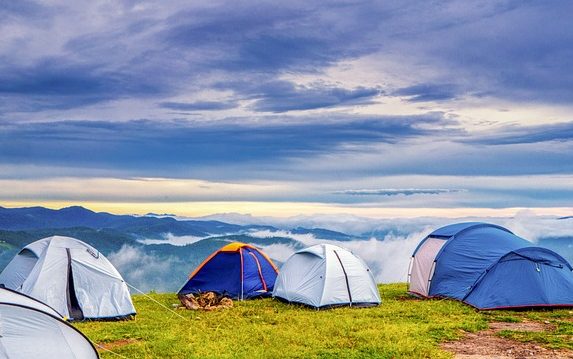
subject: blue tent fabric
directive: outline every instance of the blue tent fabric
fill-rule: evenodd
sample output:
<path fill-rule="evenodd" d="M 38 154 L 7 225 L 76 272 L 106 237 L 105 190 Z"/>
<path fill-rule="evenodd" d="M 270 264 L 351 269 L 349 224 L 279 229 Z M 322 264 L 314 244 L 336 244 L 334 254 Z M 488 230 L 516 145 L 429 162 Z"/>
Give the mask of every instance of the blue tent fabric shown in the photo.
<path fill-rule="evenodd" d="M 234 297 L 240 293 L 241 278 L 240 265 L 240 258 L 238 253 L 230 253 L 222 252 L 209 260 L 184 286 L 179 293 L 184 294 L 204 292 L 212 291 L 221 294 L 228 294 Z"/>
<path fill-rule="evenodd" d="M 432 232 L 430 236 L 439 237 L 451 237 L 455 235 L 459 234 L 467 230 L 473 230 L 484 227 L 495 228 L 505 232 L 512 233 L 512 232 L 505 228 L 497 225 L 487 223 L 477 222 L 463 222 L 449 225 L 440 228 Z"/>
<path fill-rule="evenodd" d="M 463 301 L 479 309 L 488 309 L 537 306 L 573 306 L 573 274 L 571 265 L 563 258 L 553 251 L 539 247 L 532 247 L 531 243 L 502 227 L 491 224 L 475 222 L 468 222 L 446 226 L 434 231 L 419 244 L 413 256 L 428 238 L 437 238 L 446 241 L 435 257 L 433 272 L 428 292 L 428 297 L 445 297 Z"/>
<path fill-rule="evenodd" d="M 501 230 L 500 227 L 481 224 L 472 224 L 471 226 L 461 227 L 459 231 L 452 236 L 437 255 L 434 274 L 430 289 L 430 295 L 448 297 L 462 300 L 483 271 L 505 254 L 514 249 L 530 246 L 530 242 L 517 236 L 506 230 Z"/>
<path fill-rule="evenodd" d="M 529 247 L 512 251 L 504 256 L 487 270 L 484 274 L 476 283 L 464 301 L 477 308 L 484 309 L 541 306 L 573 306 L 573 280 L 572 269 L 569 263 L 556 253 L 547 249 L 538 247 Z"/>
<path fill-rule="evenodd" d="M 265 257 L 257 250 L 247 248 L 242 251 L 244 272 L 243 287 L 245 298 L 249 298 L 259 296 L 270 296 L 272 292 L 277 275 L 275 270 Z M 269 288 L 269 282 L 270 284 L 270 291 Z"/>
<path fill-rule="evenodd" d="M 269 258 L 253 246 L 240 243 L 231 243 L 212 254 L 195 270 L 178 294 L 194 294 L 206 292 L 214 292 L 236 299 L 248 299 L 258 297 L 270 296 L 272 292 L 277 275 L 277 269 Z"/>

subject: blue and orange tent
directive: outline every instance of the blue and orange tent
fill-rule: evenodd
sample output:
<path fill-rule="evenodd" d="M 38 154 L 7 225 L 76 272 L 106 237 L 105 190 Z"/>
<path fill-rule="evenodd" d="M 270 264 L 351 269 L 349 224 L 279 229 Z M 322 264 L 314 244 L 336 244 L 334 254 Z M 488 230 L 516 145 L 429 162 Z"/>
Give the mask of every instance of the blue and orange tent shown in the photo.
<path fill-rule="evenodd" d="M 194 294 L 208 292 L 213 292 L 240 300 L 268 296 L 272 294 L 278 270 L 270 258 L 254 246 L 238 242 L 233 242 L 221 248 L 213 253 L 196 268 L 178 294 Z"/>

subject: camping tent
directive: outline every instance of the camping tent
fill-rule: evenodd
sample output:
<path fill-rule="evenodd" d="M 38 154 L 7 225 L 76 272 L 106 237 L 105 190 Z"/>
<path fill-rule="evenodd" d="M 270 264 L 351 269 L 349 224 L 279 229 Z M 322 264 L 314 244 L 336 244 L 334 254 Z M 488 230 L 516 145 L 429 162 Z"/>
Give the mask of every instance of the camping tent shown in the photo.
<path fill-rule="evenodd" d="M 110 262 L 94 248 L 74 238 L 57 236 L 53 236 L 32 243 L 22 249 L 0 274 L 0 284 L 39 300 L 48 305 L 65 317 L 76 320 L 89 319 L 117 319 L 134 315 L 135 312 L 127 286 L 121 276 Z"/>
<path fill-rule="evenodd" d="M 332 245 L 320 244 L 297 251 L 283 264 L 275 285 L 273 296 L 284 301 L 300 303 L 317 308 L 346 305 L 355 306 L 371 306 L 380 304 L 381 300 L 378 289 L 370 269 L 361 259 L 345 249 Z"/>
<path fill-rule="evenodd" d="M 254 246 L 238 242 L 233 242 L 221 248 L 213 253 L 198 266 L 178 294 L 183 295 L 191 293 L 212 292 L 229 296 L 235 299 L 247 299 L 271 295 L 276 278 L 278 270 L 270 258 Z"/>
<path fill-rule="evenodd" d="M 4 289 L 0 289 L 0 358 L 20 359 L 35 358 L 44 359 L 53 358 L 71 359 L 82 358 L 99 358 L 98 354 L 91 342 L 79 331 L 61 319 L 53 309 L 42 303 L 18 293 Z"/>
<path fill-rule="evenodd" d="M 488 223 L 469 222 L 450 225 L 436 230 L 421 241 L 413 254 L 409 272 L 409 293 L 423 297 L 445 297 L 459 300 L 480 309 L 491 309 L 515 307 L 548 306 L 573 306 L 573 275 L 570 264 L 556 253 L 547 249 L 535 246 L 502 227 Z"/>

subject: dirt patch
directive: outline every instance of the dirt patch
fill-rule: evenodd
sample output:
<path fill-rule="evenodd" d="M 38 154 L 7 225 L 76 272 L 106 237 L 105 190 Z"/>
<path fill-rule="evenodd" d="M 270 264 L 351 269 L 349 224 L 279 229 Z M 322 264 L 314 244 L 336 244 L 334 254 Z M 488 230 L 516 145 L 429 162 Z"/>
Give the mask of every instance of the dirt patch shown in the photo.
<path fill-rule="evenodd" d="M 108 342 L 97 343 L 97 347 L 109 350 L 113 350 L 115 348 L 121 347 L 127 345 L 139 342 L 139 340 L 137 339 L 122 339 L 114 341 Z"/>
<path fill-rule="evenodd" d="M 529 321 L 525 321 L 521 322 L 514 323 L 504 322 L 493 322 L 489 324 L 490 330 L 497 332 L 505 330 L 517 331 L 538 332 L 551 331 L 555 330 L 555 325 L 548 323 L 544 323 Z"/>
<path fill-rule="evenodd" d="M 467 333 L 464 338 L 458 341 L 448 342 L 441 345 L 442 349 L 453 353 L 456 359 L 482 359 L 491 358 L 502 359 L 535 358 L 548 359 L 553 358 L 558 359 L 573 358 L 573 351 L 567 350 L 554 350 L 545 348 L 533 343 L 528 343 L 520 342 L 497 336 L 496 333 L 504 330 L 537 332 L 550 331 L 556 329 L 552 324 L 525 321 L 520 323 L 510 323 L 498 322 L 490 323 L 490 328 L 481 332 L 473 333 Z"/>

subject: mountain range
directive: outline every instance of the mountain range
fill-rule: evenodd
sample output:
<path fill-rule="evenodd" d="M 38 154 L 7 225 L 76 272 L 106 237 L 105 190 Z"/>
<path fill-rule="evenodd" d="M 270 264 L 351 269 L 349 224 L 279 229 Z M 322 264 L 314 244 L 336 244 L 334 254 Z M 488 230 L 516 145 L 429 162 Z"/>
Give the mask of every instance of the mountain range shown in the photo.
<path fill-rule="evenodd" d="M 143 290 L 175 291 L 184 283 L 187 275 L 211 253 L 229 242 L 238 241 L 253 244 L 263 249 L 279 266 L 293 252 L 315 243 L 327 241 L 355 250 L 366 260 L 380 280 L 406 280 L 400 273 L 407 271 L 410 254 L 422 235 L 422 229 L 435 224 L 439 219 L 426 219 L 416 222 L 414 218 L 406 222 L 389 221 L 381 222 L 375 221 L 368 231 L 349 234 L 324 228 L 314 228 L 265 225 L 265 221 L 254 218 L 257 224 L 235 224 L 209 218 L 199 219 L 181 219 L 169 214 L 127 215 L 118 215 L 102 212 L 95 212 L 78 205 L 57 210 L 40 207 L 18 208 L 0 208 L 0 270 L 26 245 L 36 240 L 54 235 L 70 236 L 81 240 L 91 245 L 107 256 L 129 283 Z M 573 263 L 573 237 L 567 229 L 572 217 L 568 216 L 552 222 L 537 222 L 549 227 L 559 226 L 565 229 L 552 234 L 547 233 L 537 238 L 537 244 L 555 250 Z"/>
<path fill-rule="evenodd" d="M 133 253 L 146 260 L 155 262 L 148 265 L 160 263 L 169 263 L 168 273 L 155 273 L 153 278 L 149 278 L 145 275 L 140 279 L 135 279 L 139 284 L 147 288 L 158 288 L 168 290 L 174 290 L 176 282 L 182 281 L 189 272 L 213 251 L 232 241 L 239 241 L 260 246 L 278 245 L 296 250 L 306 246 L 295 237 L 309 235 L 321 239 L 341 241 L 358 240 L 363 238 L 322 228 L 304 228 L 280 229 L 273 226 L 261 225 L 238 225 L 212 220 L 180 220 L 167 215 L 150 214 L 145 216 L 127 215 L 119 215 L 103 212 L 95 212 L 80 206 L 74 206 L 56 210 L 42 207 L 12 208 L 0 207 L 0 269 L 4 268 L 11 258 L 24 246 L 36 240 L 54 235 L 70 236 L 81 240 L 95 247 L 119 267 L 123 266 L 128 280 L 131 273 L 142 264 L 135 259 L 130 262 L 125 260 L 125 253 Z"/>

